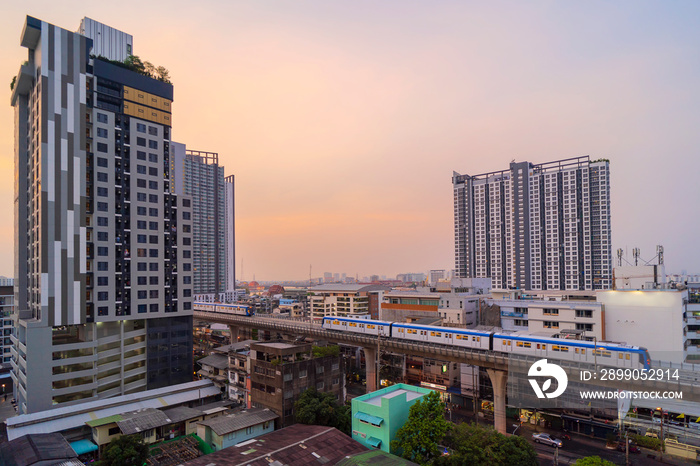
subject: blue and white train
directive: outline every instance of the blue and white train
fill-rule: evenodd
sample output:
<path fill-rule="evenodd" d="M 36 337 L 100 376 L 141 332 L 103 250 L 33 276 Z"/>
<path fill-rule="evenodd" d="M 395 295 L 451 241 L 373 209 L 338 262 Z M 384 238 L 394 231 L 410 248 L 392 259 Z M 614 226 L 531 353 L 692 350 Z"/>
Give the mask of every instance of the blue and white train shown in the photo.
<path fill-rule="evenodd" d="M 253 316 L 254 312 L 249 305 L 237 304 L 226 304 L 218 303 L 198 302 L 194 302 L 194 306 L 195 310 L 232 315 Z"/>
<path fill-rule="evenodd" d="M 624 368 L 650 369 L 650 357 L 646 348 L 607 342 L 594 343 L 589 341 L 552 338 L 522 333 L 507 333 L 445 327 L 419 325 L 394 322 L 336 317 L 324 317 L 322 323 L 324 329 L 363 334 L 384 336 L 397 339 L 438 344 L 543 358 L 548 358 Z"/>

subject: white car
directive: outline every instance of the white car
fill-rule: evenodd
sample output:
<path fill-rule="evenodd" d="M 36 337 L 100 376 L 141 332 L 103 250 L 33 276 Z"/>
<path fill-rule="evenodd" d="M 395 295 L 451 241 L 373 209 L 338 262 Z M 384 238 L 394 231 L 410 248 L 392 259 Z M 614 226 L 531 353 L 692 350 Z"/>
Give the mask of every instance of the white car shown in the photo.
<path fill-rule="evenodd" d="M 534 433 L 532 435 L 533 441 L 554 447 L 562 448 L 564 443 L 560 440 L 552 437 L 548 434 L 544 433 Z"/>

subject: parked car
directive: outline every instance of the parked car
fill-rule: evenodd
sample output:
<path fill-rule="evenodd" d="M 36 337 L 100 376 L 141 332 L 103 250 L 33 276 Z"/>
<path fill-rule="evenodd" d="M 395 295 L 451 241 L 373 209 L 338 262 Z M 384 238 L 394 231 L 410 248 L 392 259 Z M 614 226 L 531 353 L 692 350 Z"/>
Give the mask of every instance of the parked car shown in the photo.
<path fill-rule="evenodd" d="M 629 448 L 629 453 L 638 454 L 636 453 L 641 453 L 641 451 L 638 446 L 634 444 L 630 441 Z M 625 442 L 623 441 L 618 443 L 617 450 L 621 452 L 625 452 Z"/>
<path fill-rule="evenodd" d="M 532 435 L 533 441 L 554 447 L 563 448 L 563 442 L 556 438 L 551 437 L 549 434 L 543 433 L 534 433 Z"/>

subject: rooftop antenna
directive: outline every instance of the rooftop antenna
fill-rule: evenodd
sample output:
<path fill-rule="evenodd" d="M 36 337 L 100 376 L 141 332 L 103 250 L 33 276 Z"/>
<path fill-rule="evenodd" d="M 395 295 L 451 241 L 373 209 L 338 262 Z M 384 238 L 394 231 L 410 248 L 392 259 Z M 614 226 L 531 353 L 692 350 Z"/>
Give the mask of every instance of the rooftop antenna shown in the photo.
<path fill-rule="evenodd" d="M 622 265 L 623 256 L 623 252 L 624 252 L 622 248 L 618 248 L 617 251 L 618 262 L 618 266 L 621 267 Z"/>
<path fill-rule="evenodd" d="M 638 266 L 638 263 L 640 255 L 640 249 L 638 248 L 633 248 L 633 255 L 635 266 Z"/>

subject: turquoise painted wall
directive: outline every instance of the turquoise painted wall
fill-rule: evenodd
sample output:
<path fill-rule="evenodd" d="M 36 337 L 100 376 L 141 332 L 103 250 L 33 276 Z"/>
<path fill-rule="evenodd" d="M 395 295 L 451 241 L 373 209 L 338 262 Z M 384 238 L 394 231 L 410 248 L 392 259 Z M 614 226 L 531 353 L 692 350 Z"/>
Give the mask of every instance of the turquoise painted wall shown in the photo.
<path fill-rule="evenodd" d="M 379 449 L 391 453 L 391 441 L 395 439 L 396 433 L 408 419 L 410 408 L 413 404 L 432 390 L 405 384 L 398 384 L 354 398 L 351 402 L 352 412 L 352 438 L 369 448 L 375 448 L 366 441 L 371 437 L 381 440 Z M 402 393 L 392 397 L 379 398 L 381 402 L 380 406 L 366 402 L 402 389 L 411 392 L 421 395 L 411 400 L 407 400 L 407 393 Z M 354 416 L 358 411 L 364 413 L 384 419 L 379 427 L 362 421 Z"/>

